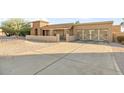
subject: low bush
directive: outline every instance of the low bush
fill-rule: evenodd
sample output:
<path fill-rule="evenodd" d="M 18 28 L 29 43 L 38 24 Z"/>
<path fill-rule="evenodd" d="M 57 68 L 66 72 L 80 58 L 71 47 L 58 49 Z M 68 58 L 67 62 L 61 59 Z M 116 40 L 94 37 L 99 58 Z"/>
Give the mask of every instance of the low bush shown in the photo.
<path fill-rule="evenodd" d="M 121 44 L 124 45 L 124 41 L 122 41 Z"/>
<path fill-rule="evenodd" d="M 120 41 L 120 43 L 124 41 L 124 36 L 118 36 L 117 39 L 119 43 Z"/>
<path fill-rule="evenodd" d="M 23 30 L 24 31 L 20 31 L 19 36 L 23 36 L 30 35 L 30 31 L 28 29 L 27 31 Z"/>

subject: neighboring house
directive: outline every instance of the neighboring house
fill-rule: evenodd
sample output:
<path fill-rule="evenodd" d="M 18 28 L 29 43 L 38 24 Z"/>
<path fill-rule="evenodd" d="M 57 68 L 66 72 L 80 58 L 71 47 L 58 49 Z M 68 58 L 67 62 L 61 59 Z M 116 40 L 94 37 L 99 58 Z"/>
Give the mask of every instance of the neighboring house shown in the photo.
<path fill-rule="evenodd" d="M 122 22 L 121 25 L 121 31 L 124 32 L 124 22 Z"/>
<path fill-rule="evenodd" d="M 116 25 L 114 26 L 112 32 L 113 30 L 113 41 L 118 42 L 117 37 L 122 36 L 124 36 L 124 23 L 119 24 L 121 25 Z"/>
<path fill-rule="evenodd" d="M 113 23 L 113 21 L 98 22 L 88 23 L 82 23 L 76 24 L 72 23 L 58 24 L 49 24 L 48 22 L 44 21 L 36 21 L 32 22 L 32 29 L 30 34 L 34 36 L 56 36 L 58 33 L 59 35 L 60 42 L 62 39 L 62 41 L 67 39 L 67 35 L 76 37 L 75 40 L 77 39 L 82 40 L 86 40 L 103 41 L 107 41 L 111 42 L 113 41 L 113 37 L 114 33 L 119 32 L 120 32 L 120 30 L 121 26 L 119 25 L 114 26 Z"/>

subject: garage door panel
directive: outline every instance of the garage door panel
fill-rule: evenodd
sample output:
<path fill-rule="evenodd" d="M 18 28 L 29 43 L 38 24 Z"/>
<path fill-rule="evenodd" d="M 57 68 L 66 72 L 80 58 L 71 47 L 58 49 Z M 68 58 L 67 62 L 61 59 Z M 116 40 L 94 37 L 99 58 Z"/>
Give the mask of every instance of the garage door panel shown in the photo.
<path fill-rule="evenodd" d="M 90 40 L 90 31 L 89 30 L 85 30 L 84 33 L 84 40 Z"/>
<path fill-rule="evenodd" d="M 99 35 L 100 40 L 106 41 L 108 39 L 108 35 L 107 31 L 100 31 L 100 37 Z"/>
<path fill-rule="evenodd" d="M 84 38 L 84 40 L 88 40 L 101 41 L 107 41 L 108 39 L 108 30 L 104 30 L 100 29 L 102 30 L 98 29 L 94 29 L 96 30 L 84 30 L 84 35 L 81 37 Z M 83 36 L 84 36 L 85 37 L 83 37 Z"/>
<path fill-rule="evenodd" d="M 92 30 L 91 33 L 91 40 L 98 40 L 98 31 L 96 30 Z"/>

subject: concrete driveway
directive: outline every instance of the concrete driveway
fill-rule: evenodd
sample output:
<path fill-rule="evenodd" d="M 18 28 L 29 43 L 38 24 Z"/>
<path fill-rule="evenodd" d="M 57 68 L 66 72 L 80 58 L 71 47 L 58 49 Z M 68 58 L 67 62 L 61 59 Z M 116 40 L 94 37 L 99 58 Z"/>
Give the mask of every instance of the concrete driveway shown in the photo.
<path fill-rule="evenodd" d="M 116 75 L 121 74 L 121 73 L 112 54 L 112 52 L 111 45 L 110 47 L 107 43 L 97 44 L 93 43 L 73 42 L 65 43 L 67 42 L 60 42 L 62 43 L 51 44 L 49 42 L 49 47 L 46 42 L 46 45 L 48 46 L 41 48 L 36 48 L 36 49 L 33 47 L 33 50 L 20 52 L 18 53 L 13 53 L 1 56 L 0 57 L 0 74 L 7 75 L 51 75 Z M 33 44 L 31 45 L 34 46 Z"/>

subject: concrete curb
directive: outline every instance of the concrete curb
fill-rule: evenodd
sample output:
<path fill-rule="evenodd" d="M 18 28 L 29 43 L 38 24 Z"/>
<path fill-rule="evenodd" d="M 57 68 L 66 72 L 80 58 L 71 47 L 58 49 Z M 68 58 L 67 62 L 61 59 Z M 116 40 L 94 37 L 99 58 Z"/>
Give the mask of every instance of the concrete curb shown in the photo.
<path fill-rule="evenodd" d="M 123 75 L 123 74 L 120 69 L 114 56 L 113 53 L 112 47 L 110 45 L 111 49 L 111 56 L 113 60 L 115 68 L 117 71 L 119 75 Z"/>

